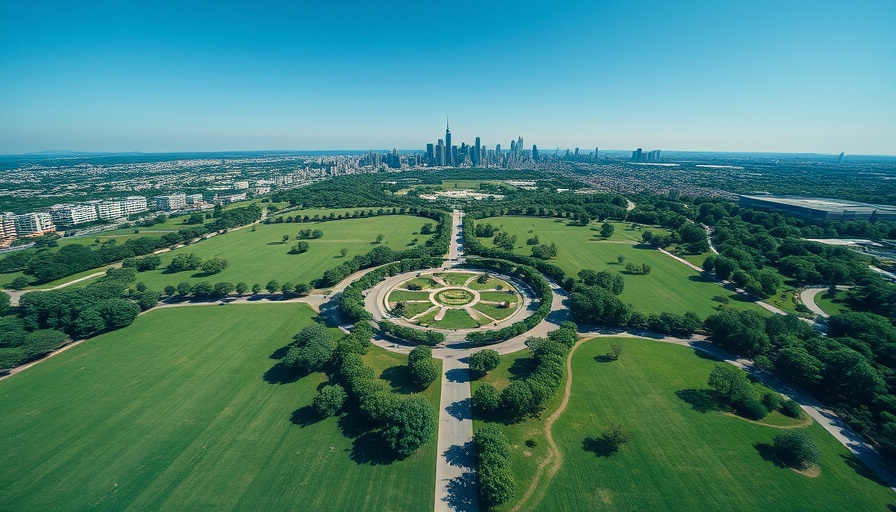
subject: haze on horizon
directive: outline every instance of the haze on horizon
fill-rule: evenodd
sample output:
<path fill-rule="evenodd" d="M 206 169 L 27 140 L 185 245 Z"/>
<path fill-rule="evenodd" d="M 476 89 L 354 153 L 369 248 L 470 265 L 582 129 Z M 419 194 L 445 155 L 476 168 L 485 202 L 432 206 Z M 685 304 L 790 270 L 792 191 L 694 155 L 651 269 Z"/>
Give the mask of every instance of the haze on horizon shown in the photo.
<path fill-rule="evenodd" d="M 105 2 L 82 4 L 0 0 L 0 120 L 0 155 L 56 150 L 126 152 L 422 148 L 443 134 L 445 115 L 450 115 L 453 140 L 471 142 L 478 135 L 489 148 L 523 135 L 527 147 L 640 148 L 706 151 L 896 154 L 896 1 L 872 0 L 848 4 L 833 1 L 745 2 L 553 2 L 548 9 L 536 2 L 401 1 L 372 6 L 365 2 L 269 7 L 247 2 Z"/>

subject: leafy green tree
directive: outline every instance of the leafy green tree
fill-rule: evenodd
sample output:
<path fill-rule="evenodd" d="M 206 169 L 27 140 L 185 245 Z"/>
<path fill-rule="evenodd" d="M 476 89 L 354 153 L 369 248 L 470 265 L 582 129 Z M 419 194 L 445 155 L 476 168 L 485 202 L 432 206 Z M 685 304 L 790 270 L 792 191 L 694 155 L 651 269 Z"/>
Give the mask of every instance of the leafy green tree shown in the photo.
<path fill-rule="evenodd" d="M 189 295 L 192 291 L 192 285 L 188 282 L 182 282 L 177 285 L 177 291 L 178 295 L 183 296 Z"/>
<path fill-rule="evenodd" d="M 434 232 L 433 227 L 433 223 L 429 222 L 425 223 L 424 223 L 420 230 L 420 234 L 423 235 L 428 235 L 433 233 Z"/>
<path fill-rule="evenodd" d="M 601 227 L 600 233 L 601 237 L 605 238 L 609 238 L 614 232 L 614 226 L 608 222 L 604 222 Z"/>
<path fill-rule="evenodd" d="M 142 282 L 138 282 L 137 284 L 136 282 L 135 288 L 138 292 L 142 292 L 146 290 L 147 288 L 146 284 Z"/>
<path fill-rule="evenodd" d="M 164 292 L 166 296 L 173 296 L 177 292 L 177 288 L 172 285 L 168 285 L 164 287 Z"/>
<path fill-rule="evenodd" d="M 344 388 L 338 384 L 333 384 L 322 387 L 312 401 L 312 406 L 319 415 L 326 417 L 334 415 L 338 410 L 342 408 L 347 398 L 347 394 Z"/>
<path fill-rule="evenodd" d="M 269 293 L 273 293 L 277 292 L 280 288 L 280 283 L 276 280 L 270 280 L 265 287 L 265 288 Z"/>
<path fill-rule="evenodd" d="M 533 398 L 531 389 L 525 381 L 515 380 L 505 387 L 501 394 L 501 407 L 511 418 L 520 418 L 531 412 L 533 408 Z"/>
<path fill-rule="evenodd" d="M 311 238 L 316 239 L 322 238 L 324 234 L 322 230 L 318 229 L 315 229 L 311 231 Z"/>
<path fill-rule="evenodd" d="M 228 264 L 227 260 L 220 258 L 211 258 L 202 263 L 200 268 L 203 273 L 210 275 L 219 273 L 227 268 Z"/>
<path fill-rule="evenodd" d="M 240 282 L 235 285 L 235 290 L 238 295 L 243 295 L 248 291 L 249 287 L 247 283 L 243 282 Z"/>
<path fill-rule="evenodd" d="M 299 254 L 307 252 L 310 248 L 310 244 L 306 241 L 299 241 L 290 251 L 291 254 Z"/>
<path fill-rule="evenodd" d="M 332 338 L 326 328 L 319 324 L 313 324 L 304 328 L 294 336 L 293 343 L 288 352 L 284 362 L 295 369 L 303 369 L 307 371 L 316 371 L 322 368 L 324 364 L 330 361 L 336 348 L 336 342 Z"/>
<path fill-rule="evenodd" d="M 206 281 L 202 281 L 195 284 L 192 289 L 192 293 L 196 296 L 202 298 L 208 297 L 212 296 L 215 292 L 214 286 L 210 283 Z"/>
<path fill-rule="evenodd" d="M 755 399 L 755 393 L 752 386 L 747 378 L 746 373 L 738 368 L 725 363 L 720 363 L 715 365 L 709 376 L 708 385 L 717 391 L 728 404 L 735 405 L 750 399 Z"/>
<path fill-rule="evenodd" d="M 187 254 L 179 254 L 174 257 L 167 267 L 166 271 L 169 273 L 174 273 L 189 270 L 194 270 L 199 269 L 202 264 L 201 258 L 193 253 Z"/>
<path fill-rule="evenodd" d="M 815 441 L 806 429 L 790 429 L 774 437 L 773 444 L 776 451 L 783 461 L 790 466 L 799 469 L 805 469 L 819 462 L 821 454 L 819 449 Z"/>
<path fill-rule="evenodd" d="M 389 425 L 383 432 L 383 437 L 394 451 L 403 456 L 407 456 L 413 453 L 421 446 L 434 438 L 437 427 L 437 420 L 435 412 L 425 399 L 417 397 L 412 397 L 400 401 L 389 421 Z"/>
<path fill-rule="evenodd" d="M 617 261 L 620 265 L 624 263 L 626 258 L 626 256 L 624 255 L 618 255 L 617 257 Z"/>
<path fill-rule="evenodd" d="M 282 241 L 281 243 L 285 244 L 289 239 L 289 235 L 283 235 L 282 237 Z"/>
<path fill-rule="evenodd" d="M 21 276 L 16 278 L 10 283 L 9 287 L 14 290 L 21 290 L 25 288 L 30 284 L 30 280 L 27 277 Z"/>
<path fill-rule="evenodd" d="M 484 374 L 497 368 L 500 363 L 500 357 L 497 351 L 492 349 L 484 349 L 469 355 L 469 367 L 471 371 L 481 374 Z"/>
<path fill-rule="evenodd" d="M 257 283 L 254 283 L 251 289 L 253 295 L 260 293 L 260 292 L 262 289 L 261 285 Z"/>
<path fill-rule="evenodd" d="M 479 501 L 483 506 L 491 508 L 506 502 L 514 495 L 515 483 L 510 466 L 510 449 L 508 440 L 501 431 L 493 425 L 485 425 L 474 436 L 474 441 L 476 448 Z"/>
<path fill-rule="evenodd" d="M 340 248 L 340 256 L 344 258 L 347 255 L 348 251 L 346 248 L 342 248 L 341 250 Z"/>
<path fill-rule="evenodd" d="M 472 404 L 473 408 L 487 415 L 495 412 L 500 408 L 501 402 L 501 396 L 495 387 L 488 383 L 484 383 L 476 389 L 472 396 Z"/>
<path fill-rule="evenodd" d="M 235 287 L 232 283 L 228 282 L 219 282 L 214 285 L 215 293 L 222 295 L 228 295 L 234 291 Z"/>
<path fill-rule="evenodd" d="M 631 441 L 631 434 L 624 428 L 620 425 L 615 423 L 611 423 L 604 432 L 601 437 L 603 442 L 606 447 L 608 452 L 612 453 L 618 451 L 621 446 Z"/>

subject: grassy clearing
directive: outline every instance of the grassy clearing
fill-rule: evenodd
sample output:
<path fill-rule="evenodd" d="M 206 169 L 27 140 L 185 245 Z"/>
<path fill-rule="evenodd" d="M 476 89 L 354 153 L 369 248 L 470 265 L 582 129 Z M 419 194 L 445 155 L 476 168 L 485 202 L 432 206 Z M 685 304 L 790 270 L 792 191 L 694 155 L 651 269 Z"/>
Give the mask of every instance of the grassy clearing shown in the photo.
<path fill-rule="evenodd" d="M 505 308 L 500 308 L 491 304 L 477 303 L 472 308 L 485 314 L 492 318 L 499 320 L 503 319 L 514 313 L 517 309 L 516 304 L 512 304 L 511 307 Z"/>
<path fill-rule="evenodd" d="M 474 415 L 474 431 L 488 424 L 496 425 L 504 432 L 511 444 L 511 466 L 517 485 L 516 498 L 520 497 L 526 490 L 540 462 L 547 456 L 548 446 L 544 433 L 544 421 L 559 405 L 562 400 L 562 384 L 561 390 L 547 402 L 546 407 L 539 417 L 526 419 L 520 422 L 506 425 L 499 422 L 485 421 Z M 499 367 L 471 383 L 472 393 L 484 383 L 492 384 L 500 391 L 512 381 L 530 374 L 534 362 L 530 350 L 524 350 L 515 353 L 502 356 Z M 512 500 L 498 510 L 509 510 L 512 506 Z M 535 442 L 535 446 L 529 446 L 525 443 L 530 440 Z"/>
<path fill-rule="evenodd" d="M 481 324 L 472 318 L 466 310 L 462 309 L 449 309 L 441 320 L 435 323 L 434 327 L 442 329 L 464 329 L 477 327 Z"/>
<path fill-rule="evenodd" d="M 159 289 L 185 281 L 194 284 L 201 281 L 217 282 L 226 281 L 264 284 L 273 279 L 281 282 L 306 283 L 321 276 L 325 271 L 356 255 L 366 253 L 376 246 L 372 244 L 378 233 L 386 236 L 383 243 L 396 250 L 404 250 L 416 236 L 421 244 L 430 237 L 413 235 L 424 222 L 420 217 L 395 215 L 375 218 L 353 219 L 315 223 L 302 223 L 258 224 L 254 230 L 248 227 L 211 238 L 190 246 L 162 254 L 162 265 L 159 270 L 140 273 L 137 278 L 152 289 Z M 207 276 L 195 271 L 166 274 L 163 269 L 176 255 L 182 253 L 194 253 L 204 259 L 218 257 L 228 260 L 229 268 L 218 274 Z M 311 248 L 304 254 L 287 254 L 295 242 L 298 231 L 303 229 L 320 229 L 325 233 L 321 239 L 308 240 Z M 348 251 L 344 259 L 339 252 L 344 248 Z M 288 235 L 290 240 L 282 244 L 283 235 Z"/>
<path fill-rule="evenodd" d="M 707 388 L 706 381 L 714 362 L 698 356 L 689 348 L 643 340 L 600 338 L 586 342 L 573 356 L 573 384 L 570 404 L 554 426 L 554 437 L 563 454 L 563 464 L 552 481 L 541 484 L 545 493 L 535 510 L 585 510 L 608 509 L 635 510 L 704 510 L 710 504 L 717 508 L 735 510 L 881 510 L 896 504 L 896 498 L 890 490 L 868 478 L 867 472 L 841 444 L 815 423 L 809 429 L 821 449 L 820 477 L 809 478 L 768 460 L 772 439 L 781 429 L 759 425 L 715 411 L 699 412 L 700 402 L 691 398 Z M 598 438 L 609 422 L 619 423 L 632 434 L 632 441 L 616 453 L 604 457 L 589 450 L 588 438 Z M 611 340 L 625 345 L 619 361 L 599 362 L 601 354 L 607 354 Z M 516 426 L 505 429 L 515 445 L 522 440 Z M 514 462 L 521 459 L 520 448 L 514 450 Z"/>
<path fill-rule="evenodd" d="M 429 300 L 430 292 L 422 291 L 393 290 L 392 290 L 387 297 L 388 302 L 408 301 L 409 300 Z"/>
<path fill-rule="evenodd" d="M 657 313 L 665 311 L 681 314 L 688 311 L 692 311 L 703 317 L 713 314 L 718 303 L 712 299 L 717 296 L 728 297 L 731 307 L 738 309 L 752 309 L 766 315 L 763 309 L 718 285 L 685 265 L 655 250 L 633 245 L 629 242 L 623 243 L 596 240 L 591 236 L 595 233 L 584 227 L 567 225 L 565 221 L 558 222 L 554 219 L 527 217 L 500 217 L 480 220 L 502 226 L 508 233 L 517 235 L 518 242 L 514 252 L 528 256 L 532 248 L 525 245 L 525 240 L 531 236 L 530 230 L 539 236 L 540 243 L 546 244 L 555 243 L 558 247 L 558 257 L 550 261 L 562 268 L 568 275 L 575 276 L 583 268 L 598 270 L 624 271 L 626 265 L 617 263 L 617 255 L 625 256 L 625 263 L 648 264 L 653 268 L 649 275 L 625 275 L 625 289 L 619 298 L 644 313 Z M 493 246 L 491 239 L 481 239 L 486 246 Z"/>
<path fill-rule="evenodd" d="M 437 306 L 430 302 L 405 302 L 405 312 L 403 316 L 408 319 L 425 312 Z"/>
<path fill-rule="evenodd" d="M 490 291 L 480 292 L 480 299 L 482 300 L 498 302 L 509 301 L 514 302 L 519 300 L 519 296 L 516 292 L 508 290 L 509 291 Z"/>
<path fill-rule="evenodd" d="M 815 296 L 815 302 L 823 311 L 829 315 L 833 315 L 850 311 L 849 307 L 845 302 L 848 292 L 844 290 L 837 290 L 835 294 L 833 295 L 826 291 L 819 293 Z"/>
<path fill-rule="evenodd" d="M 513 288 L 506 282 L 500 279 L 491 277 L 484 283 L 479 283 L 475 280 L 471 281 L 467 288 L 479 291 L 482 290 L 494 290 L 500 286 L 504 290 Z"/>
<path fill-rule="evenodd" d="M 430 277 L 417 277 L 399 285 L 406 288 L 410 285 L 417 285 L 424 289 L 428 289 L 442 286 L 437 283 Z"/>
<path fill-rule="evenodd" d="M 184 506 L 206 509 L 262 509 L 421 510 L 433 505 L 435 442 L 402 461 L 381 465 L 359 426 L 346 417 L 306 423 L 301 412 L 327 377 L 316 373 L 297 380 L 268 372 L 276 361 L 272 357 L 299 329 L 312 321 L 313 311 L 301 304 L 257 304 L 163 309 L 141 316 L 131 327 L 92 339 L 0 383 L 0 482 L 0 500 L 8 510 L 183 510 Z M 373 348 L 365 358 L 382 372 L 406 360 Z M 423 395 L 436 407 L 439 394 L 437 383 Z M 393 369 L 390 380 L 402 384 Z"/>
<path fill-rule="evenodd" d="M 471 273 L 467 273 L 451 272 L 449 273 L 438 273 L 434 275 L 440 278 L 447 284 L 451 286 L 461 286 L 472 277 L 476 274 Z"/>

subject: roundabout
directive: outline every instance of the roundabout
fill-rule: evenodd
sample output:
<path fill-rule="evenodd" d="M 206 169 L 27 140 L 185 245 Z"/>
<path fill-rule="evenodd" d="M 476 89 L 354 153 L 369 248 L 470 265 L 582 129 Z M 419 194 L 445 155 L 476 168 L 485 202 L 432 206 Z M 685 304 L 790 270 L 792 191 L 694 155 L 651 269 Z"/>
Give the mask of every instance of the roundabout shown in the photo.
<path fill-rule="evenodd" d="M 485 329 L 499 327 L 511 319 L 519 320 L 522 307 L 531 302 L 531 294 L 527 286 L 508 277 L 489 272 L 470 270 L 448 270 L 435 269 L 427 271 L 414 272 L 392 277 L 378 287 L 376 306 L 381 316 L 399 323 L 431 329 L 451 332 L 468 329 Z"/>

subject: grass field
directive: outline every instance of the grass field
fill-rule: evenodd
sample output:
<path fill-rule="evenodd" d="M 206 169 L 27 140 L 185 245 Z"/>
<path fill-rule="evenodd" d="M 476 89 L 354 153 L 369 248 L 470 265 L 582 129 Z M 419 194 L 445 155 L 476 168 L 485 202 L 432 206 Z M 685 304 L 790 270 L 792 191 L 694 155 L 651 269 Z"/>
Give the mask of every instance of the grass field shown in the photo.
<path fill-rule="evenodd" d="M 389 302 L 393 303 L 401 301 L 418 300 L 429 300 L 430 292 L 426 291 L 419 291 L 401 290 L 395 289 L 390 292 L 387 298 Z"/>
<path fill-rule="evenodd" d="M 472 306 L 472 308 L 485 314 L 497 320 L 500 320 L 505 318 L 517 311 L 517 305 L 514 304 L 507 308 L 500 308 L 494 305 L 480 302 Z"/>
<path fill-rule="evenodd" d="M 823 311 L 829 315 L 833 315 L 849 311 L 851 310 L 845 302 L 848 292 L 844 290 L 837 290 L 833 296 L 826 291 L 819 293 L 815 296 L 815 302 Z"/>
<path fill-rule="evenodd" d="M 715 411 L 700 412 L 679 396 L 707 388 L 706 381 L 714 362 L 700 357 L 689 348 L 643 340 L 602 338 L 585 342 L 574 355 L 571 401 L 552 429 L 564 462 L 550 483 L 542 482 L 543 496 L 534 508 L 538 510 L 816 510 L 885 510 L 896 505 L 896 494 L 867 477 L 868 472 L 848 451 L 816 423 L 808 428 L 821 448 L 820 477 L 806 477 L 771 461 L 769 455 L 772 438 L 783 430 L 753 423 Z M 588 450 L 588 438 L 598 438 L 609 422 L 619 423 L 632 434 L 631 442 L 607 457 Z M 601 362 L 599 356 L 608 352 L 610 341 L 622 342 L 624 349 L 619 361 Z M 508 427 L 514 445 L 524 439 Z M 527 479 L 517 497 L 526 489 Z M 521 457 L 515 452 L 514 463 Z"/>
<path fill-rule="evenodd" d="M 161 309 L 142 316 L 130 327 L 92 339 L 0 383 L 0 501 L 4 510 L 423 510 L 433 507 L 435 441 L 404 460 L 385 464 L 357 421 L 348 416 L 309 423 L 302 412 L 326 377 L 315 373 L 296 380 L 269 371 L 276 361 L 271 358 L 303 326 L 310 324 L 313 312 L 300 304 L 258 304 Z M 398 392 L 407 393 L 406 358 L 373 347 L 365 358 Z M 440 386 L 436 383 L 422 395 L 437 407 Z"/>
<path fill-rule="evenodd" d="M 508 233 L 517 235 L 517 246 L 513 252 L 529 256 L 532 247 L 525 245 L 526 239 L 537 233 L 541 244 L 555 243 L 558 247 L 558 256 L 549 262 L 560 266 L 569 276 L 576 276 L 580 269 L 624 271 L 625 264 L 618 264 L 617 255 L 625 256 L 625 263 L 648 264 L 653 268 L 649 275 L 624 275 L 625 288 L 619 298 L 644 313 L 672 312 L 681 314 L 687 311 L 692 311 L 703 317 L 713 314 L 718 303 L 712 299 L 718 296 L 729 298 L 730 307 L 738 309 L 752 309 L 763 314 L 767 313 L 754 304 L 745 301 L 738 295 L 725 289 L 681 263 L 655 250 L 633 245 L 630 240 L 604 241 L 594 237 L 595 233 L 586 227 L 570 226 L 564 221 L 558 222 L 554 219 L 530 217 L 499 217 L 484 219 L 480 221 L 502 226 Z M 487 246 L 492 246 L 492 240 L 483 238 L 482 242 Z M 654 228 L 642 228 L 646 230 L 654 231 Z"/>
<path fill-rule="evenodd" d="M 418 243 L 424 244 L 429 235 L 414 235 L 425 221 L 421 217 L 396 215 L 375 218 L 353 219 L 315 223 L 302 223 L 258 224 L 255 231 L 245 228 L 214 237 L 161 255 L 162 265 L 158 270 L 139 273 L 137 279 L 152 289 L 161 290 L 167 285 L 175 285 L 183 281 L 194 284 L 200 281 L 218 282 L 222 281 L 265 284 L 274 278 L 280 282 L 306 283 L 321 276 L 327 270 L 356 255 L 366 253 L 375 247 L 372 243 L 379 233 L 385 236 L 383 243 L 395 250 L 406 249 L 413 238 L 418 238 Z M 229 262 L 229 267 L 219 274 L 206 276 L 194 270 L 171 274 L 164 273 L 164 268 L 176 255 L 182 253 L 194 253 L 204 259 L 215 257 L 224 258 Z M 288 254 L 298 232 L 303 229 L 322 229 L 324 237 L 308 241 L 310 249 L 304 254 Z M 281 243 L 283 235 L 290 235 L 288 243 Z M 342 248 L 348 249 L 345 259 L 340 254 Z"/>

